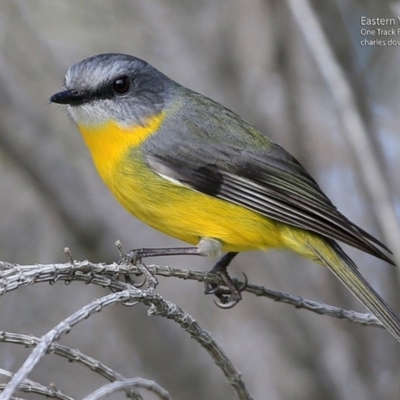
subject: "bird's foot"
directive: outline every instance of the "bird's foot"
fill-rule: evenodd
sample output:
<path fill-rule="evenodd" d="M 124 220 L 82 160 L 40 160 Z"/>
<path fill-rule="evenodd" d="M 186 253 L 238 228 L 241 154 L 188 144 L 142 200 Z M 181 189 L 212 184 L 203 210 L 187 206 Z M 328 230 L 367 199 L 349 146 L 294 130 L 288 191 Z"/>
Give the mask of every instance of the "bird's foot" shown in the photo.
<path fill-rule="evenodd" d="M 241 299 L 241 292 L 247 287 L 247 278 L 245 274 L 243 274 L 245 278 L 244 282 L 239 284 L 236 280 L 232 280 L 227 272 L 228 265 L 237 254 L 234 252 L 230 252 L 223 256 L 214 266 L 209 272 L 219 276 L 222 280 L 227 289 L 223 288 L 218 284 L 205 283 L 205 294 L 213 294 L 220 300 L 214 302 L 217 306 L 224 309 L 228 309 L 234 307 Z"/>

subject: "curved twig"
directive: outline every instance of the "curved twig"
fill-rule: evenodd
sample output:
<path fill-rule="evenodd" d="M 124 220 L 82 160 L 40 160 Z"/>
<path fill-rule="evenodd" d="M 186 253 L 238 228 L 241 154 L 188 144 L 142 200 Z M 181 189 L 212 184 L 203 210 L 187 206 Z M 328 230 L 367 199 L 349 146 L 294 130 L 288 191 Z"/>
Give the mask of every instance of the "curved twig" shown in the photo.
<path fill-rule="evenodd" d="M 139 388 L 144 388 L 155 394 L 162 400 L 173 400 L 170 394 L 163 388 L 155 382 L 141 378 L 133 378 L 120 381 L 116 381 L 103 386 L 84 398 L 83 400 L 97 400 L 104 396 L 111 394 L 117 391 L 124 390 L 134 387 Z"/>
<path fill-rule="evenodd" d="M 73 349 L 67 346 L 56 343 L 52 343 L 48 349 L 48 353 L 54 354 L 68 359 L 68 361 L 79 363 L 87 367 L 92 371 L 102 376 L 112 382 L 115 381 L 122 381 L 126 379 L 125 377 L 94 358 L 83 353 L 77 349 Z M 37 346 L 41 339 L 32 335 L 1 331 L 0 332 L 0 342 L 18 344 L 28 348 Z M 135 400 L 140 400 L 143 398 L 136 391 L 126 390 L 126 396 Z M 46 392 L 46 396 L 50 396 Z M 23 390 L 20 385 L 20 390 Z"/>

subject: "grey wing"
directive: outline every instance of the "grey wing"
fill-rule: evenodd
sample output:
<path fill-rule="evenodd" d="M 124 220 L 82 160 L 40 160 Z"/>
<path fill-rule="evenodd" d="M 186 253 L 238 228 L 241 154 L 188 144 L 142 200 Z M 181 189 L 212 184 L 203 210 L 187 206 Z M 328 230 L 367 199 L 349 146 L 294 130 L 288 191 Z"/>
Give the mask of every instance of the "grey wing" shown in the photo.
<path fill-rule="evenodd" d="M 318 233 L 325 237 L 341 241 L 393 264 L 392 260 L 375 245 L 390 252 L 385 245 L 350 221 L 340 213 L 298 161 L 281 147 L 275 144 L 229 110 L 197 94 L 195 106 L 204 101 L 206 113 L 195 112 L 184 120 L 180 118 L 175 119 L 171 125 L 166 124 L 163 134 L 148 141 L 144 152 L 147 163 L 155 172 L 199 192 L 237 204 L 268 217 L 300 228 Z M 226 127 L 226 133 L 215 129 L 220 126 Z M 185 109 L 186 114 L 193 110 Z"/>

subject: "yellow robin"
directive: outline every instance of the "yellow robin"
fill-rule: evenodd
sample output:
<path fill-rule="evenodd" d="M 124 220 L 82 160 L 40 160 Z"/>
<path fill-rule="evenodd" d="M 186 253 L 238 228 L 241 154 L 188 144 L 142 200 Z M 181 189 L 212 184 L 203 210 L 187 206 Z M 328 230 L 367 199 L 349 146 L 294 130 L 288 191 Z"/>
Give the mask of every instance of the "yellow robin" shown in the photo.
<path fill-rule="evenodd" d="M 228 252 L 213 269 L 224 277 L 232 293 L 226 304 L 231 307 L 241 297 L 228 278 L 226 267 L 238 252 L 253 250 L 288 249 L 308 259 L 328 267 L 333 273 L 383 324 L 394 337 L 400 341 L 400 321 L 391 309 L 363 277 L 354 263 L 335 242 L 340 241 L 393 264 L 383 250 L 388 251 L 384 244 L 343 216 L 321 190 L 318 185 L 295 158 L 233 112 L 216 102 L 177 83 L 141 59 L 123 54 L 102 54 L 88 58 L 70 67 L 66 75 L 64 90 L 51 97 L 51 102 L 68 105 L 68 111 L 78 127 L 90 151 L 98 173 L 120 203 L 132 214 L 155 229 L 195 246 L 189 247 L 181 253 L 215 256 Z"/>

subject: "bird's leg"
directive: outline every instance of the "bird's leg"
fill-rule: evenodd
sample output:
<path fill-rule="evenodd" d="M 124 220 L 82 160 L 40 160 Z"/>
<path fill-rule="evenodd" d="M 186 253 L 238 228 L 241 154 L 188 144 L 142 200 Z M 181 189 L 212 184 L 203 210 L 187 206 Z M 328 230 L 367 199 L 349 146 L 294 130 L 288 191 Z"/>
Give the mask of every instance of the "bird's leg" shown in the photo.
<path fill-rule="evenodd" d="M 131 250 L 127 253 L 125 253 L 119 240 L 116 244 L 121 254 L 121 258 L 120 262 L 127 261 L 133 263 L 144 258 L 164 256 L 191 255 L 207 256 L 210 257 L 221 254 L 221 244 L 218 240 L 210 238 L 202 238 L 196 247 L 158 248 L 149 248 L 135 249 Z M 230 260 L 226 263 L 229 264 Z"/>
<path fill-rule="evenodd" d="M 145 258 L 153 257 L 166 256 L 189 255 L 202 255 L 198 247 L 178 247 L 174 248 L 149 248 L 135 249 L 131 250 L 125 254 L 122 254 L 121 261 L 128 260 L 134 263 L 138 260 Z"/>
<path fill-rule="evenodd" d="M 212 273 L 217 274 L 221 276 L 221 274 L 227 274 L 227 268 L 233 259 L 238 253 L 232 252 L 228 252 L 228 253 L 221 257 L 221 258 L 213 267 L 209 272 Z M 205 292 L 205 294 L 215 294 L 219 288 L 219 284 L 210 284 L 206 283 Z"/>
<path fill-rule="evenodd" d="M 247 279 L 246 275 L 244 284 L 237 288 L 227 272 L 227 268 L 230 263 L 233 259 L 238 253 L 236 252 L 228 252 L 219 260 L 209 272 L 216 274 L 221 277 L 224 283 L 228 288 L 231 294 L 228 297 L 224 291 L 220 289 L 219 285 L 211 284 L 206 283 L 205 288 L 205 294 L 215 294 L 219 298 L 220 302 L 215 302 L 218 307 L 226 309 L 234 307 L 241 299 L 241 295 L 240 292 L 244 290 L 247 285 Z"/>

